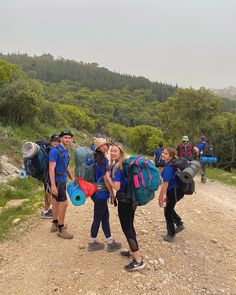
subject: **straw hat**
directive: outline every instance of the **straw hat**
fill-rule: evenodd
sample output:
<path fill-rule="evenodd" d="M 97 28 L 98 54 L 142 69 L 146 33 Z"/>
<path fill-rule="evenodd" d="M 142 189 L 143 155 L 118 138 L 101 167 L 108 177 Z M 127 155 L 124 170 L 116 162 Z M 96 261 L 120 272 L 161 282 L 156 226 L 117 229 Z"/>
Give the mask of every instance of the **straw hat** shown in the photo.
<path fill-rule="evenodd" d="M 109 142 L 104 138 L 96 138 L 94 141 L 95 150 L 96 150 L 101 146 L 107 144 L 108 146 Z"/>

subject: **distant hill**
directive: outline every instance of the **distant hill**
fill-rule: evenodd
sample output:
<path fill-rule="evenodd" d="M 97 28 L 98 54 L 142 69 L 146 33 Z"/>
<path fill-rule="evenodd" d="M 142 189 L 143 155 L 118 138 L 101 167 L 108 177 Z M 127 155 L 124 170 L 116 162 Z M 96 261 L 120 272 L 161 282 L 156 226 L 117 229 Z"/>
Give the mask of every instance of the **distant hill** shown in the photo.
<path fill-rule="evenodd" d="M 30 56 L 26 54 L 0 54 L 0 58 L 7 60 L 11 63 L 20 65 L 25 72 L 33 79 L 37 79 L 52 83 L 58 82 L 62 80 L 66 80 L 79 82 L 81 85 L 87 87 L 91 90 L 99 89 L 100 90 L 108 90 L 121 89 L 127 86 L 129 90 L 149 89 L 158 101 L 162 101 L 175 93 L 177 86 L 173 86 L 168 84 L 153 82 L 143 77 L 139 77 L 121 74 L 110 71 L 103 67 L 99 67 L 98 63 L 89 63 L 79 62 L 72 60 L 60 58 L 61 59 L 55 59 L 51 54 L 44 54 L 40 56 Z"/>
<path fill-rule="evenodd" d="M 234 100 L 236 101 L 236 87 L 232 86 L 229 86 L 229 87 L 221 89 L 213 89 L 213 92 L 217 95 L 221 97 L 229 99 Z"/>

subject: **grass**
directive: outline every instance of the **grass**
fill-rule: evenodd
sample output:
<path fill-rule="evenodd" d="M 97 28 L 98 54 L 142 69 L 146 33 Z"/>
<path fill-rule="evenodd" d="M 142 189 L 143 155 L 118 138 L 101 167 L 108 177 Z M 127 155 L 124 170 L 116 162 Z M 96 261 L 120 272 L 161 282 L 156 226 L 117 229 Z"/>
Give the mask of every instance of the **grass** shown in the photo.
<path fill-rule="evenodd" d="M 231 173 L 225 171 L 217 168 L 207 168 L 206 170 L 206 174 L 207 178 L 211 179 L 212 180 L 216 180 L 222 183 L 229 185 L 236 186 L 236 170 L 232 170 L 234 171 Z"/>

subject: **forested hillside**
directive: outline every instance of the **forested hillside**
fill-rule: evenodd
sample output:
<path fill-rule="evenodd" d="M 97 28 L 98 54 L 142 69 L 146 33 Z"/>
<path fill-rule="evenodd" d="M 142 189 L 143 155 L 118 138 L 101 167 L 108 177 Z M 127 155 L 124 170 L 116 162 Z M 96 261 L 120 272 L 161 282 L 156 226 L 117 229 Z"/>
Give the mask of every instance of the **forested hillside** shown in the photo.
<path fill-rule="evenodd" d="M 72 128 L 75 132 L 80 131 L 84 133 L 103 133 L 117 140 L 124 142 L 127 146 L 140 153 L 152 153 L 161 140 L 166 145 L 175 146 L 184 134 L 189 135 L 192 141 L 196 143 L 203 132 L 214 146 L 215 154 L 225 166 L 230 165 L 235 162 L 236 120 L 236 115 L 228 110 L 223 101 L 212 92 L 203 88 L 198 90 L 177 88 L 172 86 L 158 83 L 153 83 L 144 78 L 139 78 L 113 73 L 95 64 L 85 64 L 67 60 L 54 60 L 52 56 L 46 55 L 39 57 L 30 57 L 26 55 L 9 55 L 0 60 L 0 111 L 2 130 L 9 126 L 23 130 L 29 126 L 33 129 L 36 136 L 38 130 L 44 130 L 43 134 L 52 130 L 56 132 L 63 128 Z M 11 63 L 14 61 L 22 66 Z M 6 59 L 11 60 L 10 64 Z"/>

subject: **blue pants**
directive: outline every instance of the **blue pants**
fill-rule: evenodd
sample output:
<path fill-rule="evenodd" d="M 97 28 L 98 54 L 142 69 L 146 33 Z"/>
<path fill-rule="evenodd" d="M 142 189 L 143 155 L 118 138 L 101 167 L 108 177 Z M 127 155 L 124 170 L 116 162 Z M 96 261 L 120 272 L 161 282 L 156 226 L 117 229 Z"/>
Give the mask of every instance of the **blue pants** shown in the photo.
<path fill-rule="evenodd" d="M 109 212 L 108 208 L 107 199 L 92 199 L 94 203 L 94 213 L 93 222 L 91 228 L 91 236 L 92 238 L 96 238 L 99 230 L 100 224 L 101 222 L 102 224 L 102 228 L 106 238 L 107 238 L 111 237 L 111 233 L 109 221 Z"/>

